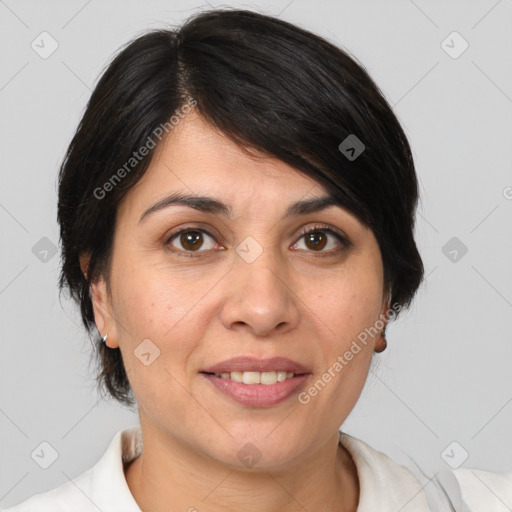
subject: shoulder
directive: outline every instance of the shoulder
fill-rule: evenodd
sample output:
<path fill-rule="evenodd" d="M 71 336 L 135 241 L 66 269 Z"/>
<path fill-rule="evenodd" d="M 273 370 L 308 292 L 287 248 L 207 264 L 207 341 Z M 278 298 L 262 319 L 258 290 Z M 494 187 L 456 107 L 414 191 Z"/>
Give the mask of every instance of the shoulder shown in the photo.
<path fill-rule="evenodd" d="M 364 477 L 371 477 L 378 482 L 385 480 L 389 482 L 389 480 L 410 483 L 414 486 L 417 480 L 408 468 L 396 462 L 383 452 L 379 451 L 360 439 L 349 435 L 345 433 L 341 433 L 340 440 L 349 451 L 357 465 L 358 469 L 362 471 Z"/>
<path fill-rule="evenodd" d="M 361 440 L 341 432 L 340 441 L 348 450 L 352 456 L 358 470 L 360 482 L 360 507 L 357 512 L 369 512 L 373 510 L 394 510 L 417 512 L 424 511 L 489 512 L 512 512 L 512 473 L 498 473 L 472 469 L 461 469 L 453 470 L 446 468 L 434 471 L 431 475 L 426 475 L 418 465 L 407 467 L 394 461 L 387 455 L 373 448 Z"/>
<path fill-rule="evenodd" d="M 68 481 L 53 489 L 40 493 L 35 494 L 29 498 L 14 506 L 7 509 L 2 509 L 2 512 L 61 512 L 68 511 L 71 507 L 85 512 L 91 510 L 97 510 L 86 497 L 91 494 L 91 484 L 92 468 L 91 468 L 72 481 Z"/>
<path fill-rule="evenodd" d="M 141 512 L 128 488 L 124 474 L 123 464 L 138 455 L 142 449 L 140 427 L 132 427 L 117 432 L 114 436 L 100 460 L 92 467 L 77 477 L 53 489 L 32 496 L 18 504 L 7 509 L 2 509 L 0 512 L 69 512 L 69 510 L 80 510 L 80 512 L 94 512 Z"/>
<path fill-rule="evenodd" d="M 465 468 L 454 470 L 453 472 L 459 484 L 461 494 L 470 512 L 510 512 L 512 509 L 512 472 L 506 473 L 499 473 Z"/>

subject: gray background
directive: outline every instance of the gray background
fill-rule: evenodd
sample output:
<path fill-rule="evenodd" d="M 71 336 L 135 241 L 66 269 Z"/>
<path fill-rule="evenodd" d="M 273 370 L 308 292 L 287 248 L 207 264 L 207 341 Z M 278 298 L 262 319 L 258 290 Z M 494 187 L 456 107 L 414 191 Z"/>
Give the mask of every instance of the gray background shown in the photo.
<path fill-rule="evenodd" d="M 346 48 L 363 63 L 393 106 L 411 142 L 421 184 L 422 199 L 417 218 L 417 238 L 428 276 L 409 312 L 388 328 L 388 349 L 377 357 L 361 398 L 342 429 L 405 463 L 407 453 L 425 468 L 456 466 L 469 454 L 462 466 L 497 471 L 512 471 L 512 386 L 510 369 L 512 360 L 512 177 L 510 155 L 512 135 L 512 0 L 446 1 L 325 1 L 286 0 L 228 5 L 257 9 L 303 26 Z M 56 219 L 56 179 L 58 167 L 99 74 L 114 53 L 123 43 L 148 28 L 163 27 L 209 5 L 191 1 L 85 1 L 39 2 L 0 0 L 0 39 L 2 62 L 0 73 L 0 119 L 1 161 L 0 218 L 2 242 L 0 274 L 1 390 L 0 413 L 1 444 L 0 505 L 4 508 L 75 477 L 98 461 L 116 431 L 138 423 L 137 415 L 97 396 L 89 354 L 91 343 L 83 331 L 75 306 L 58 300 L 57 285 L 59 255 L 40 251 L 59 243 Z M 45 440 L 58 451 L 58 459 L 45 471 L 31 459 L 31 453 Z M 30 47 L 45 30 L 58 42 L 58 49 L 45 60 Z M 456 30 L 470 45 L 459 57 L 462 41 L 446 37 Z M 462 255 L 462 243 L 469 249 Z"/>

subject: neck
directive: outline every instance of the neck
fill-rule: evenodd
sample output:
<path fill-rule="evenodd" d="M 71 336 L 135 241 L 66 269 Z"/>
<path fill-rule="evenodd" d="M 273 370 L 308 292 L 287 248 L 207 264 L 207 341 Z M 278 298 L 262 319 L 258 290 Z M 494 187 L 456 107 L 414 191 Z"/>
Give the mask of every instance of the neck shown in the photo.
<path fill-rule="evenodd" d="M 194 512 L 206 509 L 210 512 L 253 512 L 256 503 L 259 511 L 264 512 L 330 511 L 343 512 L 355 512 L 359 499 L 359 486 L 356 467 L 349 453 L 339 442 L 339 435 L 335 434 L 318 452 L 291 467 L 274 470 L 243 470 L 233 469 L 186 448 L 179 443 L 167 442 L 164 450 L 153 435 L 144 440 L 144 450 L 138 458 L 125 466 L 125 477 L 131 492 L 142 511 L 163 512 L 185 511 Z"/>

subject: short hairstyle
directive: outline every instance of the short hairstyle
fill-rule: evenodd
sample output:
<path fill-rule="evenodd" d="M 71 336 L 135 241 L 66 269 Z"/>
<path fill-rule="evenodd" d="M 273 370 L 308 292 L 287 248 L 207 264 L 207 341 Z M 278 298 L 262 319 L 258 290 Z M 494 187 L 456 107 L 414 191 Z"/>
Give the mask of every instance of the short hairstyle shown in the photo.
<path fill-rule="evenodd" d="M 66 288 L 79 305 L 84 326 L 90 334 L 95 326 L 89 286 L 101 276 L 109 283 L 116 215 L 120 202 L 147 170 L 154 150 L 134 161 L 134 154 L 164 129 L 172 135 L 172 116 L 193 102 L 202 117 L 245 151 L 252 149 L 282 161 L 324 186 L 341 206 L 353 214 L 374 233 L 382 255 L 385 289 L 393 306 L 408 307 L 423 278 L 424 269 L 413 235 L 418 194 L 418 186 L 412 154 L 406 136 L 390 106 L 363 66 L 346 52 L 317 35 L 274 17 L 246 10 L 216 9 L 193 15 L 178 28 L 151 30 L 129 42 L 112 60 L 96 85 L 60 168 L 58 199 L 58 216 L 62 248 L 62 262 L 59 284 L 61 292 Z M 119 349 L 111 349 L 96 338 L 95 349 L 101 369 L 96 380 L 116 400 L 132 407 L 135 403 Z M 81 270 L 79 256 L 89 254 L 87 277 Z"/>

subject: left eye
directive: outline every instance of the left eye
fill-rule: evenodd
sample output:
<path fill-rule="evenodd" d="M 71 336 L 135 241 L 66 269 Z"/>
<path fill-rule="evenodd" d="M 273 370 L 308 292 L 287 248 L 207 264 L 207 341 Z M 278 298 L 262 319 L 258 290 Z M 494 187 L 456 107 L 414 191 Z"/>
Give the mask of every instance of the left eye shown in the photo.
<path fill-rule="evenodd" d="M 302 242 L 305 246 L 305 250 L 311 250 L 314 252 L 327 252 L 337 249 L 337 245 L 342 242 L 341 236 L 329 229 L 324 229 L 315 228 L 304 231 L 298 242 L 294 244 L 294 248 L 303 249 L 303 247 L 298 247 Z M 324 251 L 323 251 L 326 247 L 328 248 Z M 337 241 L 333 241 L 334 238 Z"/>
<path fill-rule="evenodd" d="M 181 247 L 172 246 L 175 248 L 183 251 L 196 252 L 201 250 L 207 250 L 212 249 L 215 245 L 214 240 L 210 235 L 203 231 L 197 230 L 183 230 L 172 236 L 168 241 L 171 245 L 174 240 L 178 241 Z M 210 244 L 206 243 L 206 247 L 204 247 L 205 243 L 205 237 L 213 241 Z"/>

